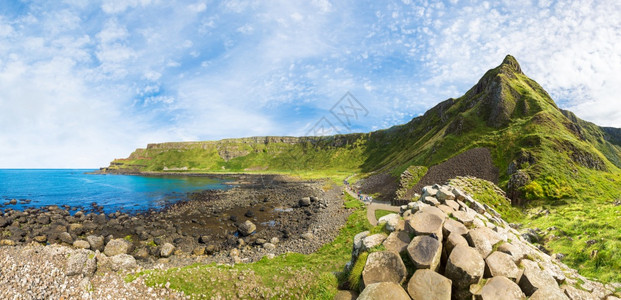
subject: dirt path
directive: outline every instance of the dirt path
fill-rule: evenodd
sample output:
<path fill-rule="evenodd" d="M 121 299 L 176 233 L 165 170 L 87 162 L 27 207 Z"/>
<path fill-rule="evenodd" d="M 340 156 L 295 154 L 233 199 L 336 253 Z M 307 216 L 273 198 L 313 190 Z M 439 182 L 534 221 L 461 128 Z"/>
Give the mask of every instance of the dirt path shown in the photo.
<path fill-rule="evenodd" d="M 371 204 L 367 203 L 368 202 L 361 201 L 367 205 L 367 218 L 370 224 L 374 226 L 377 225 L 377 220 L 375 216 L 375 210 L 386 210 L 396 212 L 398 213 L 400 208 L 397 206 L 391 206 L 389 202 L 386 202 L 374 200 Z M 346 184 L 345 191 L 349 194 L 360 201 L 358 195 Z M 351 177 L 356 174 L 350 176 L 345 179 L 346 182 Z M 369 195 L 363 194 L 360 195 L 365 198 Z"/>

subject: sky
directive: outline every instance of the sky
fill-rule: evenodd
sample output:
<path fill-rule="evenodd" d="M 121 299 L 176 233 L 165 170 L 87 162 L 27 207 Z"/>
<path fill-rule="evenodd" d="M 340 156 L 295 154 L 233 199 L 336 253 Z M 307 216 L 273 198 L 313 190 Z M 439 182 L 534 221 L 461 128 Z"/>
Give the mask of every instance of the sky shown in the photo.
<path fill-rule="evenodd" d="M 250 136 L 366 132 L 407 122 L 445 99 L 462 96 L 489 69 L 499 65 L 508 53 L 517 58 L 525 74 L 542 84 L 559 106 L 573 111 L 581 118 L 603 126 L 621 127 L 621 0 L 578 1 L 479 1 L 475 0 L 419 1 L 342 0 L 271 1 L 73 0 L 37 1 L 1 0 L 0 5 L 0 168 L 99 168 L 116 158 L 127 157 L 134 149 L 155 142 L 209 140 Z M 346 116 L 342 107 L 356 107 Z"/>

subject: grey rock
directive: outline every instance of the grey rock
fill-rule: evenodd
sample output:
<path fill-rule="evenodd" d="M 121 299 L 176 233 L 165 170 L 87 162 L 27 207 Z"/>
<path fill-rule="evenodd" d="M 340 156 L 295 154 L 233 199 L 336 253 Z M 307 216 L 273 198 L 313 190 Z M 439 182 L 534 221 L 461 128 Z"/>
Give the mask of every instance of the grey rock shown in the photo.
<path fill-rule="evenodd" d="M 541 288 L 536 291 L 531 295 L 529 299 L 532 300 L 569 300 L 569 298 L 557 287 L 547 287 L 545 288 Z"/>
<path fill-rule="evenodd" d="M 569 299 L 574 300 L 596 300 L 597 298 L 592 295 L 588 292 L 583 290 L 581 290 L 569 285 L 563 286 L 563 290 L 565 294 Z"/>
<path fill-rule="evenodd" d="M 385 228 L 389 231 L 395 231 L 397 227 L 400 220 L 400 218 L 398 214 L 390 214 L 383 216 L 378 220 L 378 224 L 386 223 Z"/>
<path fill-rule="evenodd" d="M 411 300 L 406 291 L 400 285 L 393 282 L 380 282 L 378 283 L 370 284 L 368 287 L 367 285 L 358 298 L 358 300 L 378 300 L 382 299 L 401 300 Z"/>
<path fill-rule="evenodd" d="M 429 236 L 423 236 L 416 236 L 410 243 L 407 247 L 407 251 L 410 258 L 414 264 L 417 269 L 424 269 L 428 268 L 435 271 L 439 267 L 442 250 L 442 244 L 436 239 Z"/>
<path fill-rule="evenodd" d="M 555 279 L 551 276 L 545 273 L 539 268 L 535 262 L 525 259 L 523 259 L 521 263 L 524 267 L 524 269 L 517 280 L 518 284 L 524 293 L 528 296 L 533 295 L 538 289 L 545 288 L 557 288 L 558 290 L 558 285 Z"/>
<path fill-rule="evenodd" d="M 438 238 L 442 239 L 442 231 L 444 220 L 435 214 L 429 213 L 422 210 L 418 212 L 406 222 L 406 230 L 417 235 L 428 235 L 435 234 Z"/>
<path fill-rule="evenodd" d="M 395 231 L 390 234 L 383 243 L 387 251 L 392 251 L 398 253 L 405 251 L 408 245 L 411 241 L 411 239 L 406 231 Z"/>
<path fill-rule="evenodd" d="M 457 245 L 451 252 L 447 261 L 445 272 L 446 277 L 452 280 L 454 286 L 460 290 L 468 289 L 470 285 L 478 283 L 484 274 L 485 263 L 478 251 L 473 248 L 462 245 Z"/>
<path fill-rule="evenodd" d="M 73 247 L 83 249 L 88 249 L 90 248 L 90 244 L 87 241 L 83 240 L 77 240 L 73 242 Z"/>
<path fill-rule="evenodd" d="M 481 290 L 479 296 L 483 300 L 516 300 L 525 299 L 524 295 L 517 284 L 509 279 L 503 276 L 497 276 L 488 280 Z"/>
<path fill-rule="evenodd" d="M 373 248 L 373 247 L 381 245 L 386 238 L 387 238 L 386 234 L 382 233 L 377 233 L 379 234 L 374 234 L 366 237 L 362 239 L 362 245 L 361 250 L 365 251 L 366 250 Z"/>
<path fill-rule="evenodd" d="M 91 249 L 95 251 L 96 250 L 103 251 L 104 249 L 104 240 L 103 236 L 90 235 L 85 239 L 87 240 L 89 244 Z"/>
<path fill-rule="evenodd" d="M 127 254 L 117 254 L 119 255 L 112 256 L 110 259 L 110 267 L 113 271 L 126 270 L 132 269 L 137 267 L 136 259 L 132 256 Z"/>
<path fill-rule="evenodd" d="M 407 290 L 412 299 L 431 300 L 451 300 L 451 288 L 452 281 L 449 279 L 429 269 L 419 269 L 413 274 L 408 283 Z"/>
<path fill-rule="evenodd" d="M 452 192 L 445 188 L 442 188 L 437 191 L 436 196 L 439 201 L 443 203 L 444 201 L 449 200 L 453 200 L 455 199 L 455 195 Z"/>
<path fill-rule="evenodd" d="M 492 246 L 501 241 L 503 241 L 498 234 L 492 230 L 486 227 L 481 227 L 479 228 L 471 229 L 466 236 L 466 238 L 470 245 L 476 249 L 484 259 L 492 252 Z"/>
<path fill-rule="evenodd" d="M 305 197 L 301 198 L 298 202 L 299 206 L 304 207 L 309 206 L 311 205 L 311 201 L 310 197 Z"/>
<path fill-rule="evenodd" d="M 166 243 L 161 247 L 160 252 L 160 256 L 165 258 L 171 256 L 174 250 L 175 250 L 175 246 L 170 243 Z"/>
<path fill-rule="evenodd" d="M 465 236 L 468 232 L 468 229 L 461 223 L 455 220 L 451 219 L 446 219 L 443 225 L 443 235 L 446 236 L 453 232 L 459 235 Z"/>
<path fill-rule="evenodd" d="M 503 276 L 514 281 L 516 280 L 520 273 L 520 271 L 514 262 L 511 256 L 503 252 L 495 251 L 488 256 L 485 260 L 486 264 L 485 275 L 486 277 L 490 277 Z"/>
<path fill-rule="evenodd" d="M 71 235 L 67 232 L 61 232 L 58 237 L 61 241 L 67 244 L 72 245 L 74 240 L 73 239 Z"/>
<path fill-rule="evenodd" d="M 369 253 L 362 275 L 363 282 L 365 286 L 379 282 L 393 282 L 399 284 L 403 283 L 406 279 L 407 271 L 405 266 L 399 255 L 391 251 L 383 251 L 379 252 Z"/>
<path fill-rule="evenodd" d="M 82 274 L 82 271 L 85 265 L 88 258 L 87 254 L 83 252 L 72 252 L 67 260 L 66 270 L 65 272 L 67 276 L 70 276 Z"/>
<path fill-rule="evenodd" d="M 131 244 L 127 241 L 123 239 L 111 239 L 106 245 L 104 250 L 104 254 L 111 257 L 111 256 L 115 256 L 119 254 L 126 254 L 130 252 L 131 248 Z"/>
<path fill-rule="evenodd" d="M 245 221 L 245 222 L 240 225 L 238 229 L 240 233 L 244 236 L 247 236 L 251 234 L 256 231 L 256 225 L 250 221 L 248 220 Z"/>

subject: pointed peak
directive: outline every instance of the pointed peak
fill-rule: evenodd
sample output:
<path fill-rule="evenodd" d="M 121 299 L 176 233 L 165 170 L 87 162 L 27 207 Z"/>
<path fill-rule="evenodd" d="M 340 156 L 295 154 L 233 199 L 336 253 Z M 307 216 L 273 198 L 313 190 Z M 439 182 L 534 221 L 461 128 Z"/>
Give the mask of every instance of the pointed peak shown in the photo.
<path fill-rule="evenodd" d="M 511 55 L 507 55 L 504 59 L 500 67 L 504 67 L 508 68 L 512 71 L 516 73 L 523 74 L 520 66 L 516 59 L 512 56 Z"/>

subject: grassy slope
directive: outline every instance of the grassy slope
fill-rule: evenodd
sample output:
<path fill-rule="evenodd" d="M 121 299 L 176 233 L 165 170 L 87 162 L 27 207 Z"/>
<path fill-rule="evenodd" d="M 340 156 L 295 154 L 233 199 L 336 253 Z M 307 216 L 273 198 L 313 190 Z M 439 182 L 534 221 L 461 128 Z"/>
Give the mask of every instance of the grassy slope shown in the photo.
<path fill-rule="evenodd" d="M 120 166 L 111 166 L 141 170 L 160 171 L 165 167 L 186 167 L 204 171 L 285 172 L 320 177 L 324 174 L 339 180 L 349 173 L 365 173 L 378 170 L 390 172 L 398 181 L 398 175 L 411 165 L 432 166 L 473 147 L 486 147 L 490 149 L 495 164 L 501 172 L 500 186 L 506 188 L 510 176 L 505 172 L 513 161 L 519 161 L 521 157 L 532 157 L 531 161 L 523 162 L 518 166 L 534 180 L 522 190 L 531 201 L 524 215 L 511 210 L 510 220 L 525 222 L 527 226 L 545 228 L 555 226 L 565 232 L 564 237 L 550 239 L 546 244 L 550 249 L 567 255 L 567 263 L 587 275 L 606 280 L 621 281 L 617 273 L 621 257 L 613 249 L 621 249 L 621 231 L 611 225 L 621 223 L 619 207 L 610 204 L 621 197 L 621 130 L 603 128 L 576 118 L 573 114 L 559 110 L 547 93 L 535 82 L 519 71 L 509 57 L 502 65 L 487 72 L 479 82 L 462 97 L 445 101 L 406 124 L 375 132 L 313 139 L 303 138 L 296 142 L 287 141 L 253 142 L 243 139 L 178 145 L 169 149 L 137 150 L 128 160 L 116 161 Z M 223 149 L 246 154 L 226 162 L 218 153 Z M 554 213 L 542 216 L 528 212 L 538 211 L 543 207 Z M 605 238 L 592 245 L 587 245 L 586 240 Z M 592 256 L 593 250 L 599 250 Z"/>

